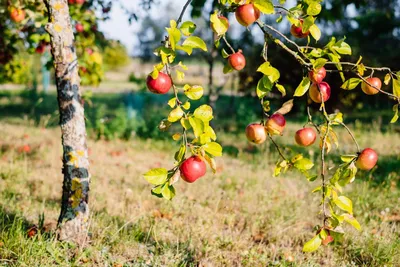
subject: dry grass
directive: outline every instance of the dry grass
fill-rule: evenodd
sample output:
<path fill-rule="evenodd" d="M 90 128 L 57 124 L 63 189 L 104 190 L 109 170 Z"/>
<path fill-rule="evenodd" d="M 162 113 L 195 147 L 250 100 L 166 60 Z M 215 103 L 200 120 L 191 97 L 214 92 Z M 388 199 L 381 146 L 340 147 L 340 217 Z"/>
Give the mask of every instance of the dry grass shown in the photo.
<path fill-rule="evenodd" d="M 267 148 L 263 153 L 249 154 L 245 143 L 232 136 L 226 139 L 243 147 L 237 159 L 225 155 L 219 162 L 218 175 L 208 175 L 194 184 L 189 185 L 180 181 L 177 186 L 177 197 L 171 202 L 158 199 L 150 195 L 150 187 L 140 175 L 150 168 L 172 165 L 173 146 L 169 143 L 149 140 L 121 141 L 89 141 L 92 177 L 91 196 L 92 219 L 91 223 L 92 243 L 86 250 L 80 250 L 72 246 L 55 242 L 52 236 L 45 233 L 39 234 L 32 239 L 26 236 L 26 224 L 37 223 L 39 214 L 43 214 L 50 230 L 57 219 L 62 182 L 60 133 L 58 129 L 41 129 L 0 123 L 0 265 L 11 266 L 172 266 L 390 266 L 400 266 L 399 218 L 400 212 L 400 193 L 396 186 L 392 184 L 384 188 L 372 188 L 367 183 L 359 181 L 351 186 L 348 193 L 354 201 L 356 216 L 364 227 L 362 232 L 357 232 L 348 227 L 343 243 L 320 249 L 317 253 L 305 254 L 301 252 L 302 244 L 313 235 L 313 226 L 321 220 L 317 217 L 319 196 L 309 193 L 317 184 L 310 184 L 296 172 L 277 179 L 271 176 L 276 155 Z M 361 140 L 362 145 L 369 145 L 368 140 L 379 140 L 383 137 L 393 140 L 374 144 L 378 151 L 383 155 L 392 157 L 400 152 L 399 135 L 391 133 L 367 134 Z M 17 150 L 27 144 L 32 148 L 30 153 L 21 153 Z M 399 182 L 399 170 L 392 172 L 392 180 Z M 345 139 L 343 150 L 349 150 L 351 142 Z"/>

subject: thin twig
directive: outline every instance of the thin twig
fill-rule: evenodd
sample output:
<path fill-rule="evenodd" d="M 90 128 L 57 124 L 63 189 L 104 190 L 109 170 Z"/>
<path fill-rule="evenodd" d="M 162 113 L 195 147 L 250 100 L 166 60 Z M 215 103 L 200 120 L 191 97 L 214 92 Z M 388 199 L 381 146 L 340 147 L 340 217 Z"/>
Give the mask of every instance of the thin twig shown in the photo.
<path fill-rule="evenodd" d="M 383 89 L 377 88 L 377 87 L 373 85 L 369 82 L 363 77 L 358 73 L 356 73 L 357 76 L 367 84 L 373 88 L 384 94 L 385 94 L 395 99 L 400 103 L 400 97 L 396 96 L 395 95 L 382 90 Z"/>
<path fill-rule="evenodd" d="M 361 151 L 360 148 L 360 147 L 354 135 L 350 129 L 349 129 L 347 125 L 342 122 L 337 122 L 345 128 L 353 140 L 357 148 L 358 153 L 359 152 Z"/>
<path fill-rule="evenodd" d="M 269 138 L 272 142 L 276 148 L 280 156 L 283 160 L 287 161 L 286 157 L 284 156 L 279 146 L 274 140 L 270 134 L 268 132 L 268 136 Z"/>
<path fill-rule="evenodd" d="M 225 34 L 222 38 L 228 47 L 229 47 L 233 54 L 236 53 L 234 49 L 227 40 L 225 36 Z"/>
<path fill-rule="evenodd" d="M 177 25 L 178 27 L 181 22 L 184 14 L 187 8 L 191 2 L 193 0 L 188 0 L 184 6 L 177 21 Z"/>

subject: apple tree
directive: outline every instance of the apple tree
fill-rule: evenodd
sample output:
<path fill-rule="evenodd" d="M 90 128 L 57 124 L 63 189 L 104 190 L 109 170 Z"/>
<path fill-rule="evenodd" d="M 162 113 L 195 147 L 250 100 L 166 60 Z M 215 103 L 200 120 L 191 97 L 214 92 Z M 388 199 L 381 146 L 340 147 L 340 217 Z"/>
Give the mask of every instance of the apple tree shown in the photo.
<path fill-rule="evenodd" d="M 342 59 L 353 52 L 345 38 L 339 39 L 331 37 L 329 42 L 320 47 L 312 46 L 320 40 L 322 33 L 316 23 L 322 10 L 321 0 L 301 0 L 289 8 L 285 6 L 285 0 L 218 0 L 215 10 L 210 17 L 210 26 L 215 34 L 215 47 L 223 47 L 221 56 L 227 60 L 223 72 L 241 71 L 246 65 L 246 51 L 236 50 L 228 41 L 229 25 L 228 14 L 233 13 L 237 21 L 245 28 L 255 24 L 264 37 L 264 45 L 260 54 L 264 62 L 257 69 L 262 75 L 255 89 L 263 112 L 259 122 L 250 122 L 245 131 L 248 140 L 256 145 L 264 144 L 267 140 L 274 145 L 279 155 L 273 175 L 278 176 L 289 171 L 297 171 L 311 182 L 320 179 L 320 185 L 311 191 L 321 196 L 321 223 L 317 225 L 313 238 L 304 244 L 303 251 L 311 252 L 338 239 L 344 234 L 343 226 L 345 222 L 360 231 L 361 225 L 353 215 L 353 202 L 344 195 L 343 188 L 354 181 L 359 170 L 369 171 L 377 165 L 378 155 L 372 148 L 361 148 L 351 130 L 343 121 L 344 114 L 339 112 L 328 114 L 325 103 L 331 98 L 331 87 L 325 80 L 327 75 L 338 73 L 342 82 L 341 90 L 361 90 L 368 95 L 385 94 L 393 103 L 393 118 L 389 123 L 394 123 L 399 119 L 400 89 L 400 73 L 386 67 L 373 67 L 364 65 L 362 55 L 357 62 L 347 62 Z M 181 62 L 176 62 L 176 55 L 181 52 L 190 55 L 195 48 L 207 51 L 206 43 L 195 35 L 196 25 L 190 21 L 182 22 L 182 17 L 191 0 L 187 0 L 178 21 L 172 20 L 161 46 L 154 50 L 160 61 L 147 78 L 147 86 L 152 93 L 166 94 L 172 87 L 174 94 L 167 104 L 172 108 L 167 118 L 161 121 L 159 129 L 164 132 L 174 124 L 179 125 L 180 130 L 172 135 L 173 139 L 180 142 L 179 148 L 174 155 L 175 163 L 170 169 L 158 168 L 150 170 L 143 177 L 152 185 L 151 194 L 171 200 L 175 194 L 174 184 L 181 178 L 186 182 L 193 183 L 206 173 L 206 162 L 215 173 L 216 167 L 215 158 L 222 155 L 222 147 L 218 144 L 216 134 L 210 125 L 213 115 L 212 107 L 204 104 L 194 110 L 190 109 L 190 102 L 200 99 L 203 95 L 203 86 L 186 84 L 181 88 L 175 85 L 174 79 L 183 81 L 187 66 Z M 273 89 L 285 96 L 287 93 L 285 87 L 279 83 L 281 73 L 268 58 L 268 49 L 270 45 L 277 46 L 295 59 L 304 76 L 298 77 L 299 83 L 291 99 L 287 101 L 277 110 L 272 110 L 266 98 Z M 283 135 L 286 124 L 285 115 L 290 112 L 294 105 L 303 100 L 307 101 L 307 122 L 296 133 L 294 139 L 297 145 L 305 147 L 313 145 L 319 139 L 320 165 L 317 171 L 316 163 L 301 154 L 286 154 L 274 139 Z M 337 166 L 328 166 L 326 158 L 333 149 L 339 145 L 340 139 L 336 132 L 338 127 L 343 127 L 354 141 L 354 153 L 340 156 L 341 164 Z M 301 45 L 270 24 L 263 21 L 265 17 L 273 18 L 278 23 L 288 20 L 291 35 L 298 40 L 304 39 L 308 42 L 306 46 Z M 312 103 L 318 103 L 322 120 L 315 119 L 311 107 Z M 179 98 L 178 92 L 183 92 L 185 99 Z M 193 1 L 198 4 L 203 5 L 205 1 Z M 384 77 L 383 83 L 377 75 Z"/>

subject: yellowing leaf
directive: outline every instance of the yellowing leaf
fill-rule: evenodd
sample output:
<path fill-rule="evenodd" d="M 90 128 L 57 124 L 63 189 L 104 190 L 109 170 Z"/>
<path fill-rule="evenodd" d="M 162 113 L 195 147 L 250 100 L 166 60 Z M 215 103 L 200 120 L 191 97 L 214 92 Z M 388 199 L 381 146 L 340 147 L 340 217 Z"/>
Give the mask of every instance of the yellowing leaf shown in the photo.
<path fill-rule="evenodd" d="M 176 104 L 176 98 L 174 98 L 176 97 L 172 98 L 168 101 L 168 105 L 172 108 L 174 108 Z"/>
<path fill-rule="evenodd" d="M 184 46 L 189 47 L 195 49 L 193 48 L 198 48 L 204 51 L 207 51 L 207 47 L 204 41 L 200 38 L 196 36 L 190 36 L 183 42 L 182 46 Z"/>
<path fill-rule="evenodd" d="M 166 182 L 168 174 L 168 172 L 166 169 L 162 168 L 157 168 L 150 170 L 142 176 L 150 183 L 156 185 L 164 184 Z"/>
<path fill-rule="evenodd" d="M 210 157 L 206 154 L 207 155 L 204 155 L 205 160 L 207 161 L 214 174 L 216 173 L 216 168 L 217 168 L 215 159 Z"/>
<path fill-rule="evenodd" d="M 348 212 L 348 213 L 352 214 L 353 212 L 353 210 L 352 201 L 348 198 L 344 196 L 339 196 L 338 198 L 334 200 L 334 203 L 341 209 Z"/>
<path fill-rule="evenodd" d="M 203 146 L 203 147 L 205 151 L 213 156 L 217 157 L 222 156 L 222 149 L 221 145 L 215 142 L 211 142 L 204 145 Z"/>
<path fill-rule="evenodd" d="M 343 89 L 347 90 L 351 90 L 357 87 L 360 82 L 362 82 L 362 80 L 358 78 L 351 78 L 345 82 L 341 87 Z"/>
<path fill-rule="evenodd" d="M 212 120 L 213 116 L 213 111 L 211 107 L 212 106 L 206 105 L 201 105 L 201 106 L 197 108 L 194 112 L 194 116 L 197 118 L 202 120 L 203 121 L 207 122 L 211 120 Z"/>
<path fill-rule="evenodd" d="M 317 235 L 314 237 L 306 243 L 303 247 L 303 252 L 311 252 L 315 251 L 319 248 L 322 243 L 322 240 L 319 235 Z"/>
<path fill-rule="evenodd" d="M 227 31 L 229 27 L 229 23 L 224 19 L 221 19 L 218 15 L 216 10 L 210 17 L 211 26 L 215 33 L 219 36 L 224 35 Z"/>
<path fill-rule="evenodd" d="M 175 122 L 182 118 L 182 117 L 184 114 L 183 110 L 179 106 L 177 107 L 173 110 L 172 110 L 168 116 L 168 121 L 173 122 Z"/>
<path fill-rule="evenodd" d="M 320 30 L 316 24 L 313 24 L 309 29 L 310 32 L 313 38 L 317 41 L 321 38 L 321 32 Z"/>
<path fill-rule="evenodd" d="M 398 79 L 393 78 L 393 94 L 398 97 L 400 97 L 400 80 Z"/>
<path fill-rule="evenodd" d="M 199 86 L 191 86 L 186 84 L 183 89 L 184 89 L 184 92 L 187 97 L 192 100 L 196 100 L 200 99 L 203 95 L 204 91 L 203 87 Z"/>
<path fill-rule="evenodd" d="M 186 36 L 190 36 L 195 30 L 196 28 L 196 24 L 194 24 L 194 23 L 190 21 L 185 21 L 187 22 L 183 22 L 180 27 L 181 32 Z"/>
<path fill-rule="evenodd" d="M 254 3 L 255 7 L 259 9 L 262 13 L 267 14 L 274 14 L 275 12 L 274 6 L 271 0 L 254 0 Z"/>
<path fill-rule="evenodd" d="M 310 88 L 311 82 L 309 78 L 305 76 L 299 85 L 296 89 L 294 95 L 294 96 L 299 97 L 303 96 L 308 90 Z"/>
<path fill-rule="evenodd" d="M 175 133 L 172 137 L 174 141 L 176 141 L 180 140 L 181 136 L 181 134 L 179 133 Z"/>

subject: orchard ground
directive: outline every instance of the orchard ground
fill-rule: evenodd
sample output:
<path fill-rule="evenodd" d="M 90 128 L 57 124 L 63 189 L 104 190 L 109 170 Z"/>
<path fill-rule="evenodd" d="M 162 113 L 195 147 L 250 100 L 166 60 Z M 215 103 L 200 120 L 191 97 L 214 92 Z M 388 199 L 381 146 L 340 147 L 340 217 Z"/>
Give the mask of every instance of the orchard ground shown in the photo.
<path fill-rule="evenodd" d="M 54 95 L 36 96 L 26 92 L 2 92 L 1 102 L 0 139 L 0 265 L 11 266 L 213 266 L 400 266 L 400 234 L 400 148 L 398 127 L 381 127 L 379 121 L 372 121 L 369 114 L 360 114 L 372 124 L 362 124 L 358 121 L 349 122 L 362 147 L 373 147 L 379 154 L 378 167 L 370 172 L 360 172 L 355 182 L 346 189 L 346 195 L 353 200 L 355 215 L 363 227 L 360 233 L 347 224 L 345 228 L 346 234 L 342 243 L 319 249 L 316 253 L 306 254 L 301 252 L 303 244 L 314 235 L 313 227 L 321 222 L 318 212 L 320 195 L 310 192 L 320 184 L 320 180 L 310 183 L 298 173 L 291 172 L 278 178 L 271 177 L 278 156 L 270 142 L 258 147 L 248 145 L 244 133 L 244 126 L 253 119 L 248 110 L 239 119 L 245 121 L 241 124 L 222 115 L 216 121 L 219 138 L 225 149 L 225 154 L 218 162 L 218 172 L 214 176 L 209 169 L 206 176 L 191 184 L 179 181 L 177 185 L 177 196 L 170 202 L 150 195 L 150 186 L 141 175 L 151 168 L 173 166 L 171 154 L 178 146 L 172 141 L 162 140 L 161 135 L 169 137 L 172 133 L 153 136 L 153 131 L 142 129 L 127 141 L 103 133 L 123 126 L 117 124 L 108 128 L 97 123 L 100 119 L 92 114 L 88 106 L 89 143 L 92 178 L 91 199 L 92 216 L 90 221 L 91 241 L 88 247 L 82 250 L 71 245 L 55 242 L 54 231 L 59 210 L 62 181 L 60 131 L 56 125 L 58 120 Z M 304 149 L 295 146 L 294 135 L 306 118 L 290 117 L 284 135 L 275 139 L 287 145 L 286 153 L 304 152 L 317 162 L 319 157 L 317 145 Z M 329 167 L 338 164 L 338 155 L 354 152 L 354 145 L 345 131 L 338 131 L 342 145 L 328 156 Z M 120 95 L 95 95 L 92 100 L 94 107 L 99 108 L 98 103 L 107 102 L 106 110 L 114 114 L 113 119 L 121 119 L 117 109 Z M 38 232 L 29 231 L 34 224 L 42 229 Z M 153 113 L 167 113 L 151 106 Z"/>

